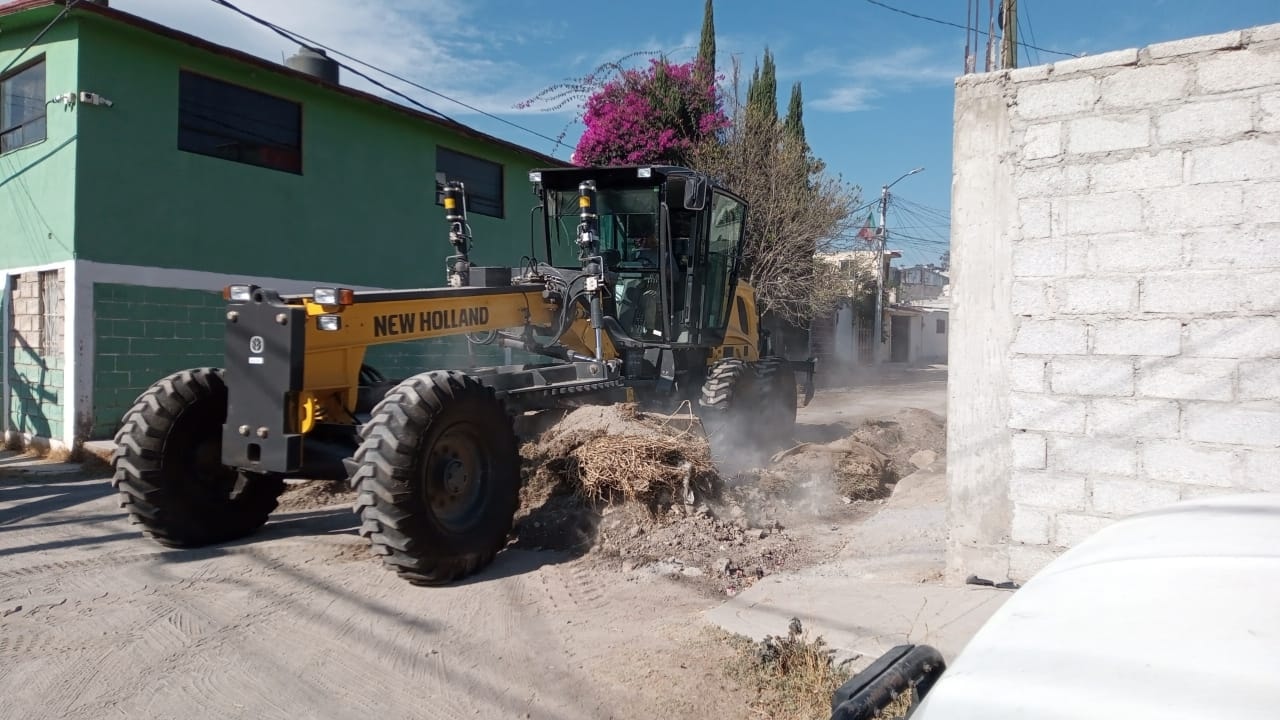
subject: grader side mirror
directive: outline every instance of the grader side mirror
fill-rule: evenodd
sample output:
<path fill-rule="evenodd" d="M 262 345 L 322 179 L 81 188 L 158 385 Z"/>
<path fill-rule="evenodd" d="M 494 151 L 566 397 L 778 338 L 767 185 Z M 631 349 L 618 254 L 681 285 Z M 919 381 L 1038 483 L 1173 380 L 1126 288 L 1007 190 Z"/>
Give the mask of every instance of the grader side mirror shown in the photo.
<path fill-rule="evenodd" d="M 673 210 L 682 210 L 695 211 L 702 210 L 706 205 L 707 186 L 705 180 L 700 178 L 684 176 L 675 176 L 668 179 L 667 204 Z"/>

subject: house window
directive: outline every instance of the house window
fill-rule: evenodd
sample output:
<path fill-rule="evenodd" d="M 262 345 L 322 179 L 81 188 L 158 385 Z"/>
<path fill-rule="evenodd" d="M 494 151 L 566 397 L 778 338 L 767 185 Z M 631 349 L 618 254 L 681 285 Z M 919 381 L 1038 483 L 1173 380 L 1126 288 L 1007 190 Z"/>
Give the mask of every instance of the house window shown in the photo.
<path fill-rule="evenodd" d="M 0 153 L 5 153 L 46 140 L 46 72 L 44 58 L 42 57 L 0 78 Z"/>
<path fill-rule="evenodd" d="M 178 150 L 297 174 L 301 174 L 301 134 L 302 112 L 298 103 L 186 71 L 179 71 L 179 107 Z"/>
<path fill-rule="evenodd" d="M 946 320 L 941 318 L 936 319 L 936 334 L 946 334 Z"/>
<path fill-rule="evenodd" d="M 46 357 L 60 357 L 63 353 L 63 337 L 64 327 L 63 320 L 65 308 L 62 296 L 63 286 L 60 270 L 42 271 L 38 274 L 39 287 L 39 303 L 41 338 L 41 354 Z"/>
<path fill-rule="evenodd" d="M 436 180 L 437 204 L 442 204 L 444 182 L 449 181 L 461 181 L 464 185 L 467 212 L 503 218 L 503 167 L 499 164 L 437 146 L 436 163 Z"/>

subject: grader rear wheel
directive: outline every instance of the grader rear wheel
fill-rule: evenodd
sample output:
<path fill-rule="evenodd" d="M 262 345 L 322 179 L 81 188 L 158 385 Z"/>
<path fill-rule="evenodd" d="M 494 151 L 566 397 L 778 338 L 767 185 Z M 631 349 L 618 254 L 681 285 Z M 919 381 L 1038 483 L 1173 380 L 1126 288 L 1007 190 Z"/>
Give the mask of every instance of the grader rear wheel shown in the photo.
<path fill-rule="evenodd" d="M 362 522 L 360 531 L 388 566 L 414 585 L 443 585 L 474 573 L 488 565 L 507 541 L 518 505 L 520 459 L 512 422 L 492 391 L 468 375 L 452 371 L 435 371 L 408 378 L 389 392 L 373 410 L 371 420 L 362 429 L 362 442 L 353 459 L 351 481 L 358 494 L 355 508 Z"/>
<path fill-rule="evenodd" d="M 241 472 L 221 464 L 221 434 L 227 406 L 227 390 L 221 369 L 201 368 L 178 372 L 157 382 L 141 395 L 126 415 L 115 439 L 113 487 L 119 492 L 120 506 L 127 511 L 132 523 L 141 526 L 149 537 L 168 547 L 200 546 L 237 539 L 252 534 L 266 522 L 285 486 L 281 477 Z"/>

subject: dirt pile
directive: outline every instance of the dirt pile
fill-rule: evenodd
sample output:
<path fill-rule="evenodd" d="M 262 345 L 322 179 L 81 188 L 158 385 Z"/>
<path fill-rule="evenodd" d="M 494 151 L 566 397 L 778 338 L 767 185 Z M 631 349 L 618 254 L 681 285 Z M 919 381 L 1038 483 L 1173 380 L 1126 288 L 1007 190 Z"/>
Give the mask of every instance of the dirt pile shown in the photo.
<path fill-rule="evenodd" d="M 324 480 L 311 480 L 298 482 L 289 482 L 279 499 L 278 512 L 287 513 L 326 508 L 343 505 L 350 506 L 354 504 L 356 494 L 345 480 L 334 481 Z"/>
<path fill-rule="evenodd" d="M 852 438 L 873 448 L 887 456 L 889 470 L 900 479 L 927 465 L 945 457 L 946 447 L 945 419 L 936 413 L 916 408 L 906 408 L 885 418 L 868 421 L 853 431 Z"/>

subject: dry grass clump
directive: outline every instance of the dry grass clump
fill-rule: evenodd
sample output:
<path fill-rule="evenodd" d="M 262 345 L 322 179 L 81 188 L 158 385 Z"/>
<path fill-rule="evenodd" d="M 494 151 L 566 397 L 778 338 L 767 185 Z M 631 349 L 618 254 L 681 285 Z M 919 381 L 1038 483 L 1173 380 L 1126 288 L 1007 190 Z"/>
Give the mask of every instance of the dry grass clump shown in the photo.
<path fill-rule="evenodd" d="M 678 500 L 691 500 L 694 494 L 712 494 L 717 477 L 706 441 L 692 436 L 673 437 L 669 436 L 601 435 L 584 442 L 570 453 L 568 466 L 572 470 L 571 481 L 583 497 L 592 502 L 639 502 L 650 505 L 669 504 Z"/>
<path fill-rule="evenodd" d="M 757 716 L 774 720 L 826 720 L 830 717 L 833 694 L 850 677 L 835 666 L 831 652 L 821 637 L 810 640 L 797 618 L 791 618 L 786 637 L 767 636 L 761 643 L 739 642 L 736 656 L 728 669 L 731 675 L 755 691 L 756 696 L 750 705 Z"/>

